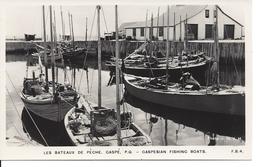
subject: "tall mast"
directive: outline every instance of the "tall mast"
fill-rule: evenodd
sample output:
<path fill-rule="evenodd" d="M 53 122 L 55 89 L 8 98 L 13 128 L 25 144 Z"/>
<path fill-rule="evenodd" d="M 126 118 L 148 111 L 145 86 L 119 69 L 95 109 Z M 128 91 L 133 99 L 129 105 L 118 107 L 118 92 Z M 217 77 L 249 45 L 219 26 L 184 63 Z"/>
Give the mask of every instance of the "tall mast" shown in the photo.
<path fill-rule="evenodd" d="M 46 75 L 45 79 L 46 85 L 45 89 L 48 93 L 49 90 L 49 87 L 48 82 L 49 84 L 48 77 L 48 63 L 46 49 L 47 48 L 46 41 L 46 30 L 45 15 L 45 8 L 43 4 L 42 8 L 43 14 L 43 31 L 44 47 L 44 52 L 45 68 L 45 77 Z"/>
<path fill-rule="evenodd" d="M 53 19 L 54 19 L 53 23 L 53 27 L 54 39 L 54 45 L 56 49 L 57 46 L 57 37 L 56 24 L 56 14 L 54 8 L 53 11 Z"/>
<path fill-rule="evenodd" d="M 120 76 L 119 69 L 119 50 L 118 33 L 118 16 L 117 5 L 115 5 L 115 22 L 116 38 L 116 102 L 117 118 L 117 138 L 118 146 L 120 146 L 122 145 L 121 136 L 121 126 L 120 109 L 120 98 L 119 81 L 119 74 Z"/>
<path fill-rule="evenodd" d="M 101 47 L 100 32 L 100 12 L 101 6 L 99 5 L 97 5 L 97 26 L 98 30 L 97 31 L 98 35 L 97 33 L 98 37 L 98 107 L 101 108 L 101 99 L 102 101 L 101 96 Z"/>
<path fill-rule="evenodd" d="M 164 12 L 163 14 L 162 24 L 163 26 L 163 41 L 165 39 L 164 36 L 164 27 L 165 29 L 164 20 Z"/>
<path fill-rule="evenodd" d="M 214 52 L 215 59 L 217 63 L 217 86 L 218 88 L 220 84 L 219 77 L 219 48 L 218 33 L 218 7 L 219 6 L 215 5 L 215 17 L 214 32 L 214 48 L 215 46 L 214 50 L 215 54 Z"/>
<path fill-rule="evenodd" d="M 151 20 L 150 33 L 150 40 L 153 40 L 153 12 L 151 15 Z"/>
<path fill-rule="evenodd" d="M 72 14 L 70 14 L 71 22 L 71 30 L 72 40 L 73 50 L 74 48 L 74 36 L 73 23 L 73 19 Z"/>
<path fill-rule="evenodd" d="M 68 11 L 69 24 L 69 33 L 71 40 L 72 38 L 71 27 L 71 23 L 70 14 Z"/>
<path fill-rule="evenodd" d="M 181 18 L 181 14 L 180 17 L 180 34 L 179 41 L 182 41 L 182 27 Z"/>
<path fill-rule="evenodd" d="M 174 11 L 174 18 L 173 31 L 173 41 L 176 41 L 176 19 L 175 15 L 176 15 Z"/>
<path fill-rule="evenodd" d="M 87 37 L 88 25 L 88 17 L 86 17 L 86 30 L 85 37 L 85 41 L 87 41 Z"/>
<path fill-rule="evenodd" d="M 55 50 L 57 51 L 56 53 L 59 57 L 60 55 L 60 53 L 57 42 L 57 35 L 56 20 L 56 14 L 54 9 L 53 11 L 53 15 L 54 21 L 53 25 L 54 37 L 54 42 Z M 56 76 L 55 78 L 57 83 L 58 83 L 58 67 L 56 67 L 56 74 L 55 72 Z"/>
<path fill-rule="evenodd" d="M 62 38 L 60 39 L 64 40 L 65 32 L 65 27 L 64 23 L 63 16 L 62 6 L 60 6 L 61 17 L 62 31 Z"/>
<path fill-rule="evenodd" d="M 156 37 L 158 41 L 159 38 L 159 17 L 160 7 L 158 7 L 157 20 L 157 26 Z"/>
<path fill-rule="evenodd" d="M 187 13 L 186 16 L 184 23 L 184 50 L 186 53 L 187 47 Z"/>
<path fill-rule="evenodd" d="M 144 33 L 145 39 L 146 41 L 147 39 L 147 25 L 148 13 L 148 9 L 146 12 L 146 16 L 145 29 Z"/>
<path fill-rule="evenodd" d="M 168 89 L 168 73 L 169 59 L 169 6 L 168 4 L 167 13 L 167 31 L 165 32 L 167 32 L 166 36 L 167 34 L 166 39 L 167 39 L 166 46 L 166 89 Z"/>
<path fill-rule="evenodd" d="M 51 60 L 52 72 L 52 82 L 53 92 L 53 96 L 55 93 L 55 63 L 54 52 L 54 48 L 53 35 L 53 31 L 52 16 L 52 7 L 50 4 L 49 8 L 50 12 L 50 30 L 51 46 L 51 58 L 52 62 Z"/>

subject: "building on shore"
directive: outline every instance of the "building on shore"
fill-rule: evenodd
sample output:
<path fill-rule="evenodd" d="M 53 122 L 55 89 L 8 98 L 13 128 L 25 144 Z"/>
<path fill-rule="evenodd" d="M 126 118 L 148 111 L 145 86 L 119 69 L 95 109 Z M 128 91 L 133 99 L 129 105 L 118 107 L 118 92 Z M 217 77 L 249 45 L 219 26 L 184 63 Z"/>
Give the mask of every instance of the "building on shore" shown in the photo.
<path fill-rule="evenodd" d="M 170 9 L 169 21 L 170 31 L 170 40 L 179 41 L 183 41 L 185 36 L 189 40 L 205 40 L 213 39 L 213 29 L 215 13 L 215 6 L 211 5 L 179 5 L 175 6 L 171 6 Z M 166 40 L 166 34 L 167 14 L 166 12 L 159 15 L 159 17 L 150 17 L 147 21 L 135 22 L 129 22 L 121 24 L 119 29 L 124 35 L 127 39 L 142 40 L 148 39 L 159 40 Z M 231 40 L 236 39 L 244 39 L 244 26 L 236 20 L 229 15 L 225 13 L 222 9 L 218 7 L 218 19 L 219 39 L 227 39 Z"/>

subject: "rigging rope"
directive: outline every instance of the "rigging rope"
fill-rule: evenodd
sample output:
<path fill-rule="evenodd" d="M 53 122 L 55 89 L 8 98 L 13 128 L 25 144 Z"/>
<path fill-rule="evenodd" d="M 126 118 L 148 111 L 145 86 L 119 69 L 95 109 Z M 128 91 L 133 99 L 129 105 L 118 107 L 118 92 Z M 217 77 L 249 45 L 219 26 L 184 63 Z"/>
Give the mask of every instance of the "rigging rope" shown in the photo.
<path fill-rule="evenodd" d="M 108 29 L 105 16 L 103 8 L 101 8 L 102 13 L 105 25 L 107 33 L 108 33 Z M 109 39 L 109 43 L 111 51 L 113 57 L 115 57 L 113 50 L 112 44 L 111 43 Z"/>
<path fill-rule="evenodd" d="M 40 135 L 44 141 L 44 143 L 48 146 L 49 146 L 46 140 L 42 134 L 36 123 L 29 112 L 26 106 L 23 107 L 26 109 L 26 110 L 32 121 Z M 19 95 L 16 88 L 13 83 L 12 80 L 11 80 L 9 75 L 7 71 L 6 73 L 7 75 L 9 80 L 11 83 L 18 97 L 19 97 Z"/>
<path fill-rule="evenodd" d="M 22 120 L 22 119 L 19 112 L 18 111 L 18 110 L 14 102 L 12 97 L 11 96 L 10 92 L 9 91 L 7 87 L 6 89 L 8 94 L 10 98 L 12 103 L 14 106 L 16 112 L 20 120 Z M 31 142 L 31 140 L 32 140 L 30 136 L 26 127 L 22 121 L 21 122 L 23 127 L 25 131 L 25 132 L 29 138 Z M 22 136 L 18 130 L 15 126 L 13 122 L 12 123 L 14 126 L 17 132 L 22 139 Z"/>
<path fill-rule="evenodd" d="M 84 56 L 84 60 L 83 67 L 81 68 L 85 69 L 87 62 L 87 57 L 89 49 L 91 44 L 90 43 L 92 42 L 89 42 L 86 47 L 87 47 L 86 54 L 85 58 Z M 93 38 L 92 37 L 92 33 L 94 24 L 94 22 L 96 16 L 96 12 L 97 12 L 95 8 L 94 15 L 91 26 L 89 39 Z M 82 70 L 81 73 L 80 80 L 78 86 L 78 92 L 80 90 L 81 82 L 83 74 Z"/>

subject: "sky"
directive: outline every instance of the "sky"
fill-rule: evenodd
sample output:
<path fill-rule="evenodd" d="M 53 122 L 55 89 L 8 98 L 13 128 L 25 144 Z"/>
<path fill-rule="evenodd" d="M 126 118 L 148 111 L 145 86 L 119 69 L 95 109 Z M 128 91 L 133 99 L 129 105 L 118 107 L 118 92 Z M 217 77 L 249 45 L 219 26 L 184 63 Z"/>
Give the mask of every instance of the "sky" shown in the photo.
<path fill-rule="evenodd" d="M 7 6 L 5 12 L 6 38 L 12 38 L 14 37 L 19 38 L 23 38 L 25 33 L 36 34 L 36 37 L 42 37 L 43 32 L 42 19 L 42 6 L 38 5 L 32 5 L 28 6 L 20 5 L 13 5 L 11 6 Z M 91 35 L 94 40 L 97 34 L 96 27 L 97 21 L 93 19 L 96 6 L 94 5 L 90 5 L 86 6 L 62 6 L 63 16 L 65 24 L 65 28 L 66 34 L 69 34 L 69 29 L 68 12 L 72 13 L 73 19 L 73 27 L 76 41 L 78 39 L 84 39 L 86 26 L 86 17 L 88 17 L 88 35 L 92 34 Z M 125 22 L 140 21 L 144 21 L 146 16 L 146 12 L 148 9 L 148 17 L 149 19 L 152 12 L 154 16 L 157 16 L 157 11 L 159 6 L 151 5 L 119 5 L 118 8 L 119 21 L 119 25 Z M 115 30 L 115 10 L 113 5 L 109 5 L 102 6 L 104 12 L 101 12 L 101 36 L 106 32 L 110 32 Z M 224 5 L 219 6 L 228 14 L 244 25 L 245 23 L 245 10 L 242 4 L 236 3 L 238 4 Z M 60 6 L 53 6 L 53 10 L 55 11 L 57 30 L 57 34 L 61 34 L 61 19 Z M 49 6 L 45 6 L 46 16 L 47 37 L 49 33 L 50 35 L 49 28 L 50 27 L 49 20 Z M 160 13 L 167 11 L 167 6 L 160 6 Z M 94 22 L 93 28 L 91 33 L 91 27 Z M 104 20 L 103 14 L 104 13 L 105 18 Z"/>

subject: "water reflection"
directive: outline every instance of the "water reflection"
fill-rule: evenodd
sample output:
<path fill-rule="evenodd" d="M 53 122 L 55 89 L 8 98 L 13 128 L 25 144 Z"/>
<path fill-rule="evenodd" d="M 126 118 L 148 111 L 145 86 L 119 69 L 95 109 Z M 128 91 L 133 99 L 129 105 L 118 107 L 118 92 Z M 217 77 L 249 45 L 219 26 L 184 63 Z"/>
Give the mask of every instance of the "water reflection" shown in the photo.
<path fill-rule="evenodd" d="M 196 112 L 175 109 L 168 107 L 160 105 L 147 102 L 132 96 L 128 92 L 124 96 L 127 103 L 137 108 L 139 108 L 145 112 L 151 114 L 164 119 L 165 121 L 165 134 L 164 139 L 165 137 L 165 143 L 167 144 L 168 121 L 170 120 L 178 124 L 178 128 L 176 131 L 176 141 L 178 141 L 178 134 L 181 128 L 182 124 L 184 129 L 186 126 L 191 127 L 195 129 L 195 131 L 200 131 L 210 136 L 210 146 L 213 142 L 212 139 L 216 138 L 216 135 L 227 136 L 236 138 L 240 138 L 245 141 L 245 117 L 241 116 L 236 116 L 217 114 L 212 113 Z"/>
<path fill-rule="evenodd" d="M 154 145 L 240 145 L 244 143 L 245 139 L 245 117 L 231 116 L 205 113 L 191 112 L 176 110 L 167 107 L 149 103 L 136 98 L 126 93 L 124 98 L 126 105 L 133 114 L 135 123 L 143 129 L 146 133 L 150 135 Z M 63 122 L 57 123 L 46 120 L 30 112 L 30 114 L 23 108 L 22 116 L 22 120 L 31 137 L 38 142 L 44 145 L 45 144 L 42 138 L 29 115 L 31 115 L 48 144 L 52 146 L 62 146 L 71 145 L 66 134 Z M 89 79 L 86 79 L 87 76 L 86 69 L 82 69 L 83 65 L 83 62 L 79 62 L 75 63 L 67 62 L 66 65 L 77 70 L 76 82 L 76 86 L 79 87 L 79 91 L 84 94 L 92 93 L 91 100 L 96 99 L 97 85 L 97 60 L 93 58 L 88 60 L 87 63 L 89 74 Z M 14 82 L 16 87 L 22 87 L 23 79 L 25 75 L 26 55 L 7 55 L 6 57 L 7 63 L 7 71 Z M 110 76 L 104 61 L 102 64 L 102 96 L 103 102 L 107 107 L 115 108 L 115 85 L 108 86 Z M 244 72 L 242 67 L 240 67 L 236 70 L 230 67 L 226 72 L 222 72 L 223 80 L 228 83 L 231 78 L 234 83 L 234 75 L 238 72 L 243 81 Z M 63 81 L 64 79 L 62 68 L 59 68 L 59 81 Z M 219 138 L 223 136 L 225 137 L 220 139 L 226 140 L 225 136 L 233 139 L 229 141 L 220 142 Z M 111 78 L 111 83 L 114 83 L 115 79 Z M 63 67 L 62 64 L 56 64 L 60 67 Z M 81 76 L 83 76 L 81 85 L 80 87 Z M 235 138 L 243 139 L 243 141 L 237 140 Z M 6 118 L 12 120 L 13 118 L 8 117 Z M 71 79 L 72 75 L 67 77 Z M 72 72 L 69 70 L 68 75 Z M 235 82 L 238 82 L 239 77 Z"/>
<path fill-rule="evenodd" d="M 46 145 L 51 146 L 66 146 L 70 145 L 70 143 L 67 134 L 66 134 L 64 125 L 63 121 L 59 122 L 59 123 L 42 118 L 29 111 L 24 108 L 23 107 L 22 116 L 21 118 L 23 123 L 23 128 L 27 130 L 31 137 L 33 139 L 39 143 L 46 146 Z"/>

